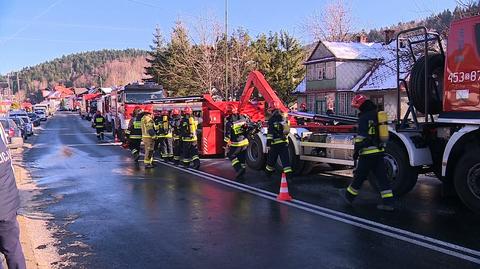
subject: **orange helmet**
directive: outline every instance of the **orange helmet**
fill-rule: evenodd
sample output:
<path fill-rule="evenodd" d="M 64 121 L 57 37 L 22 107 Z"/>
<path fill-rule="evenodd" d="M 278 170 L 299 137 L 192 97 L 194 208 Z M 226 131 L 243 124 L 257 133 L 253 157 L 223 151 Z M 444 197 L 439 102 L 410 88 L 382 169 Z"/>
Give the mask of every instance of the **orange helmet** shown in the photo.
<path fill-rule="evenodd" d="M 359 109 L 364 102 L 368 99 L 365 95 L 359 94 L 358 94 L 352 99 L 351 106 L 357 109 Z"/>
<path fill-rule="evenodd" d="M 193 112 L 191 107 L 185 107 L 183 112 L 185 113 L 183 114 L 190 115 L 193 113 Z"/>
<path fill-rule="evenodd" d="M 172 110 L 172 115 L 176 116 L 179 115 L 180 115 L 180 113 L 179 109 L 175 108 Z"/>
<path fill-rule="evenodd" d="M 281 103 L 278 101 L 273 101 L 275 102 L 271 102 L 269 105 L 269 109 L 270 111 L 279 110 L 281 107 Z"/>
<path fill-rule="evenodd" d="M 226 114 L 228 115 L 237 114 L 238 112 L 238 111 L 237 107 L 234 106 L 230 104 L 228 104 L 226 108 Z"/>

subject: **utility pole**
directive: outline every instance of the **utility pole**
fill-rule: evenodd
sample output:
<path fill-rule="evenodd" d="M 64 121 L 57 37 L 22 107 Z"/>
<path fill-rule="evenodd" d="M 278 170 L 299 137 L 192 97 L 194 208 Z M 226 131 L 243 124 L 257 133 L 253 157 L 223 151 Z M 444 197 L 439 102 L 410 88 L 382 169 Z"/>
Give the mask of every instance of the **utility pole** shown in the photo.
<path fill-rule="evenodd" d="M 225 97 L 228 102 L 229 93 L 228 80 L 228 0 L 225 0 Z"/>
<path fill-rule="evenodd" d="M 18 73 L 20 72 L 16 72 L 16 76 L 17 86 L 17 92 L 21 91 L 20 90 L 19 76 Z"/>

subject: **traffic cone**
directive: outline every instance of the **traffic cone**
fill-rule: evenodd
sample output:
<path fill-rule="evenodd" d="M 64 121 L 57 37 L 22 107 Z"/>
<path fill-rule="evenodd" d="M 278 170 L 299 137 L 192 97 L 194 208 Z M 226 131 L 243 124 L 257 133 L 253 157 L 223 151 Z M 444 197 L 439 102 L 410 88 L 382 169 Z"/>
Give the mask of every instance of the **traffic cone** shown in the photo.
<path fill-rule="evenodd" d="M 280 191 L 277 197 L 277 200 L 284 201 L 291 201 L 292 199 L 292 198 L 289 194 L 288 188 L 288 184 L 287 182 L 285 173 L 282 173 L 280 189 Z"/>
<path fill-rule="evenodd" d="M 116 143 L 120 142 L 118 138 L 118 136 L 119 135 L 115 134 L 114 139 L 114 143 Z"/>

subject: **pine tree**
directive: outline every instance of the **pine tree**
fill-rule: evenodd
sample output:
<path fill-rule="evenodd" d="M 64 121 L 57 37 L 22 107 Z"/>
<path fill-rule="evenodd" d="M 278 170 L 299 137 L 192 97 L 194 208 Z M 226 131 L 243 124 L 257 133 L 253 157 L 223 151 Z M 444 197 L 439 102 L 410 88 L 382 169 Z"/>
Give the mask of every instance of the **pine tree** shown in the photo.
<path fill-rule="evenodd" d="M 153 43 L 150 47 L 151 51 L 148 52 L 148 56 L 146 59 L 150 66 L 145 67 L 145 74 L 150 76 L 150 78 L 146 80 L 155 82 L 162 85 L 167 85 L 168 83 L 167 73 L 168 63 L 168 52 L 167 47 L 160 28 L 157 26 L 153 35 L 154 36 Z"/>

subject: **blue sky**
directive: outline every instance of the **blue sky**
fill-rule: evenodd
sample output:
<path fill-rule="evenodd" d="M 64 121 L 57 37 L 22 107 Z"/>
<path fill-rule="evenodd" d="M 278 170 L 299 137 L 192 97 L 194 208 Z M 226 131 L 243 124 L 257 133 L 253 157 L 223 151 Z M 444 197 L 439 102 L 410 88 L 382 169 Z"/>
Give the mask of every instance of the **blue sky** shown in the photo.
<path fill-rule="evenodd" d="M 17 70 L 23 67 L 37 64 L 70 53 L 108 48 L 136 48 L 147 49 L 151 42 L 153 29 L 158 24 L 167 37 L 176 19 L 193 22 L 196 16 L 215 16 L 219 21 L 223 21 L 224 7 L 224 0 L 91 0 L 0 0 L 0 74 Z M 242 27 L 254 35 L 264 32 L 286 30 L 302 40 L 306 40 L 300 28 L 306 17 L 319 10 L 329 1 L 317 0 L 278 1 L 272 0 L 229 0 L 229 22 L 231 28 Z M 424 17 L 447 8 L 454 8 L 456 0 L 344 0 L 351 7 L 357 30 L 388 26 L 401 21 L 406 21 Z"/>

